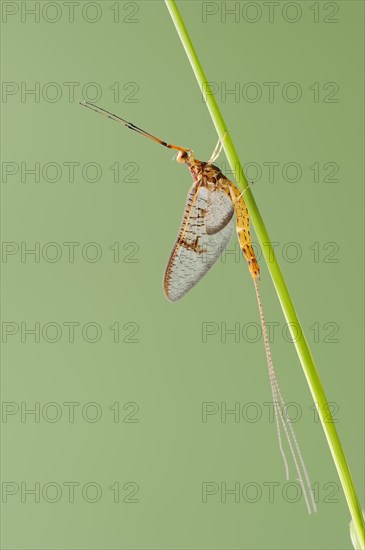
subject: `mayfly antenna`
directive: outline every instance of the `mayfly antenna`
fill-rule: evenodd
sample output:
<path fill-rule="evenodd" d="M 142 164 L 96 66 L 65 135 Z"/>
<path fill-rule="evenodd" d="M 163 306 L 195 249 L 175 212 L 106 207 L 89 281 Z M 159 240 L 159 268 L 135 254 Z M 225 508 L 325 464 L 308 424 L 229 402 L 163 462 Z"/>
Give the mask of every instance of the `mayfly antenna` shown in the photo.
<path fill-rule="evenodd" d="M 174 149 L 179 151 L 186 152 L 190 151 L 190 149 L 183 148 L 179 146 L 168 143 L 142 129 L 134 124 L 111 112 L 88 101 L 82 101 L 84 102 L 79 102 L 81 106 L 83 106 L 116 122 L 121 124 L 134 131 L 156 142 L 165 147 L 170 149 Z"/>

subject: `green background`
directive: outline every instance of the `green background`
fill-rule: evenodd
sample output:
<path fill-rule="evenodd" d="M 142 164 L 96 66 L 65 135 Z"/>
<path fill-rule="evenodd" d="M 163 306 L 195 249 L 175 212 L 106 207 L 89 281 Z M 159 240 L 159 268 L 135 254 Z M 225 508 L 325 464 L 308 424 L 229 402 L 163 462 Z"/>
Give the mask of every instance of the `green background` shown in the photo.
<path fill-rule="evenodd" d="M 6 251 L 13 247 L 14 255 L 3 255 L 2 319 L 4 340 L 11 325 L 19 330 L 2 345 L 2 401 L 7 412 L 2 418 L 2 548 L 15 549 L 192 549 L 351 548 L 348 526 L 349 514 L 336 472 L 293 346 L 286 338 L 285 322 L 266 267 L 261 260 L 261 294 L 267 321 L 278 324 L 271 350 L 286 401 L 294 403 L 302 418 L 294 425 L 318 499 L 318 514 L 309 517 L 302 499 L 295 504 L 285 497 L 286 483 L 274 427 L 264 403 L 272 401 L 262 338 L 255 342 L 255 327 L 259 320 L 256 301 L 247 266 L 238 253 L 227 255 L 180 303 L 170 304 L 163 295 L 161 277 L 178 229 L 191 176 L 185 168 L 171 161 L 171 152 L 77 105 L 80 99 L 94 99 L 93 81 L 102 93 L 97 102 L 168 141 L 192 148 L 200 159 L 208 159 L 218 139 L 163 1 L 91 3 L 80 0 L 70 23 L 66 3 L 40 2 L 40 22 L 21 11 L 35 2 L 2 2 L 2 144 L 2 238 Z M 178 3 L 209 80 L 215 83 L 218 101 L 243 163 L 253 162 L 247 176 L 254 180 L 257 164 L 263 172 L 252 188 L 272 240 L 276 242 L 279 261 L 314 355 L 329 401 L 333 402 L 338 429 L 363 506 L 363 372 L 362 368 L 363 312 L 363 3 L 359 1 L 279 3 L 270 22 L 265 4 L 238 2 L 238 16 L 223 14 L 236 3 L 182 1 Z M 82 339 L 82 326 L 96 322 L 103 332 L 95 344 Z M 302 97 L 294 103 L 282 98 L 289 81 L 301 87 Z M 23 171 L 38 162 L 41 170 L 50 163 L 58 163 L 60 175 L 52 164 L 38 180 Z M 100 499 L 92 504 L 93 488 L 82 497 L 82 488 L 92 481 L 102 490 Z M 243 411 L 239 418 L 219 416 L 223 407 L 232 408 L 237 402 Z M 218 413 L 202 421 L 203 402 L 215 402 Z M 238 483 L 245 497 L 222 496 L 222 483 L 229 489 Z M 22 246 L 34 247 L 39 242 L 40 260 L 20 254 Z M 218 492 L 202 501 L 202 483 L 211 482 Z M 39 322 L 40 341 L 22 331 L 21 323 L 30 328 Z M 295 179 L 283 166 L 295 162 L 301 167 L 301 178 Z M 39 419 L 20 413 L 37 403 L 41 411 Z M 40 502 L 23 492 L 40 483 Z M 74 261 L 70 263 L 65 242 L 77 242 Z M 69 340 L 66 322 L 77 322 L 73 344 Z M 76 402 L 74 423 L 69 421 L 66 402 Z M 95 249 L 83 245 L 97 242 L 102 257 L 90 262 Z M 269 182 L 268 162 L 279 163 L 273 181 Z M 84 169 L 89 162 L 99 165 L 100 178 Z M 74 502 L 70 502 L 66 482 L 76 482 Z M 114 182 L 110 165 L 120 164 L 120 181 Z M 119 482 L 121 496 L 116 504 L 110 486 Z M 278 82 L 271 102 L 265 82 Z M 120 323 L 120 341 L 115 343 L 111 325 Z M 137 502 L 123 502 L 138 484 Z M 239 89 L 239 97 L 221 94 L 225 87 Z M 120 261 L 114 262 L 112 243 L 119 243 Z M 239 336 L 222 336 L 238 322 Z M 73 182 L 64 163 L 76 162 Z M 215 333 L 203 342 L 204 322 Z M 113 418 L 112 403 L 119 403 L 120 420 Z M 76 82 L 74 98 L 69 96 L 67 82 Z M 39 85 L 39 96 L 20 94 Z M 330 81 L 339 89 L 329 103 Z M 90 422 L 96 410 L 90 403 L 96 403 L 102 418 Z M 269 482 L 277 484 L 273 499 L 269 499 Z M 249 99 L 256 89 L 263 94 L 256 102 Z M 109 88 L 118 82 L 120 98 Z M 310 166 L 319 165 L 318 182 Z M 11 481 L 15 494 L 5 497 Z M 315 98 L 313 84 L 318 82 L 319 96 Z M 288 22 L 300 9 L 298 22 Z M 133 181 L 122 181 L 134 170 Z M 59 261 L 49 261 L 58 249 Z M 334 165 L 339 172 L 328 180 Z M 206 8 L 214 12 L 203 21 Z M 119 23 L 114 18 L 119 3 Z M 301 257 L 292 262 L 296 249 Z"/>

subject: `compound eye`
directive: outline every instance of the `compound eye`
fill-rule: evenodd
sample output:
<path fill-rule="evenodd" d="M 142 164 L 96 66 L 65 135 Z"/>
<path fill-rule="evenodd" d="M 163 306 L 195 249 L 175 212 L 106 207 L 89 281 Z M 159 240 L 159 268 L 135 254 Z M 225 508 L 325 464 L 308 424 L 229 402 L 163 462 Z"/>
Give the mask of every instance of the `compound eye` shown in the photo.
<path fill-rule="evenodd" d="M 181 163 L 185 162 L 188 158 L 188 153 L 185 151 L 179 151 L 177 154 L 176 158 L 177 162 Z"/>

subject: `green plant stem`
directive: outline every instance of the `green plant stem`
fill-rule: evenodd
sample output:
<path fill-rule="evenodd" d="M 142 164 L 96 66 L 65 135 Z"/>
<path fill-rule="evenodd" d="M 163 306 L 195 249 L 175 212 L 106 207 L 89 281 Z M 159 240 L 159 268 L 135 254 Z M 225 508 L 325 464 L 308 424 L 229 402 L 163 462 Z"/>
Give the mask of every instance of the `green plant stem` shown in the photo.
<path fill-rule="evenodd" d="M 253 225 L 284 314 L 292 335 L 293 341 L 312 395 L 317 406 L 320 419 L 343 489 L 357 535 L 363 549 L 365 548 L 365 527 L 360 505 L 348 466 L 315 363 L 291 299 L 262 218 L 244 173 L 234 145 L 219 108 L 208 82 L 184 23 L 174 0 L 164 0 L 168 9 L 197 80 L 219 137 L 222 141 L 224 135 L 223 146 L 231 167 L 235 174 L 236 181 L 239 188 L 245 191 L 245 199 Z M 297 328 L 302 336 L 298 340 Z"/>

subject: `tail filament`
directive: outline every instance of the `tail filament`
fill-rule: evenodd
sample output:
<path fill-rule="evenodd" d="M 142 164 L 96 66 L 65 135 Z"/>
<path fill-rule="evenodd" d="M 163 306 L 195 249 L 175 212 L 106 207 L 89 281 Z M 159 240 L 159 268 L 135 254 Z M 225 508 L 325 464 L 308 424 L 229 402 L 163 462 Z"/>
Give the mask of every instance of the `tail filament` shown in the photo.
<path fill-rule="evenodd" d="M 287 410 L 276 376 L 271 353 L 270 345 L 267 333 L 263 310 L 256 278 L 253 277 L 261 323 L 270 381 L 274 407 L 275 420 L 277 429 L 279 446 L 282 455 L 285 468 L 286 479 L 289 480 L 289 473 L 288 462 L 283 448 L 281 427 L 283 428 L 285 437 L 294 463 L 298 478 L 309 514 L 313 511 L 317 511 L 313 490 L 311 484 L 301 451 L 295 434 L 293 426 L 287 414 L 283 415 L 283 410 Z"/>

